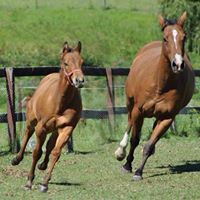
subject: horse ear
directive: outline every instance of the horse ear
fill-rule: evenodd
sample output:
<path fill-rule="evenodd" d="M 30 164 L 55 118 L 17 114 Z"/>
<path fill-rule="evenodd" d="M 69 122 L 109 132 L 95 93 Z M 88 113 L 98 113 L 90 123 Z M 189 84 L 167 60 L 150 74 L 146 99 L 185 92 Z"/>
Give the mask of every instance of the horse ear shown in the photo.
<path fill-rule="evenodd" d="M 64 53 L 65 51 L 66 53 L 70 51 L 70 46 L 69 48 L 68 42 L 65 42 L 63 46 L 62 52 Z"/>
<path fill-rule="evenodd" d="M 158 17 L 159 23 L 162 29 L 165 25 L 165 20 L 159 13 Z"/>
<path fill-rule="evenodd" d="M 185 21 L 187 16 L 187 12 L 186 11 L 178 18 L 177 23 L 177 24 L 183 27 Z"/>
<path fill-rule="evenodd" d="M 74 51 L 76 51 L 80 53 L 81 51 L 82 46 L 80 40 L 77 45 L 78 46 L 74 48 Z"/>
<path fill-rule="evenodd" d="M 62 61 L 64 54 L 65 54 L 70 51 L 70 50 L 69 46 L 67 42 L 66 41 L 63 45 L 63 47 L 60 51 L 60 58 Z"/>
<path fill-rule="evenodd" d="M 60 52 L 60 59 L 62 60 L 65 53 L 71 52 L 69 51 L 71 50 L 68 44 L 68 42 L 65 42 L 63 45 L 63 47 Z"/>

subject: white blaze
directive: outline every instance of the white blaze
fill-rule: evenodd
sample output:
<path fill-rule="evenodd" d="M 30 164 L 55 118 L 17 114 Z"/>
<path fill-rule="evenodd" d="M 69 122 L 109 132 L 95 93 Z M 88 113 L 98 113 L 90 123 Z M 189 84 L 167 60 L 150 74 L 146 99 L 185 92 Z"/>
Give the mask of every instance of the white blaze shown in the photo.
<path fill-rule="evenodd" d="M 177 41 L 176 37 L 178 33 L 174 28 L 172 31 L 172 32 L 175 45 L 175 46 L 177 50 Z"/>

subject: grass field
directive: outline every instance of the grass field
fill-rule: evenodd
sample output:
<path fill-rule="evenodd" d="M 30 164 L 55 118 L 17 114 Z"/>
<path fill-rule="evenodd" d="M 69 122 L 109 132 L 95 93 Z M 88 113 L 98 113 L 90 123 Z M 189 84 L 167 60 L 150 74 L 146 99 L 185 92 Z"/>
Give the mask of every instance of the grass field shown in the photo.
<path fill-rule="evenodd" d="M 35 184 L 32 191 L 24 191 L 23 186 L 26 182 L 26 178 L 31 162 L 31 149 L 27 147 L 27 152 L 23 161 L 19 166 L 13 167 L 10 163 L 13 155 L 8 153 L 7 124 L 0 124 L 1 137 L 0 142 L 0 199 L 5 200 L 14 199 L 18 200 L 25 199 L 72 199 L 105 200 L 150 199 L 155 200 L 200 199 L 199 183 L 200 175 L 200 157 L 199 122 L 200 118 L 198 114 L 190 115 L 180 115 L 176 118 L 178 134 L 183 137 L 174 136 L 171 131 L 163 138 L 158 143 L 155 155 L 149 159 L 144 171 L 144 179 L 139 182 L 133 182 L 131 178 L 133 174 L 122 174 L 120 170 L 122 164 L 114 159 L 114 152 L 121 138 L 126 126 L 126 115 L 116 117 L 116 129 L 112 134 L 109 129 L 107 120 L 87 120 L 79 124 L 74 133 L 74 145 L 75 153 L 68 154 L 63 150 L 61 158 L 57 164 L 47 194 L 38 193 L 37 187 L 45 173 L 36 170 Z M 0 52 L 0 67 L 17 66 L 39 66 L 48 65 L 53 66 L 59 64 L 59 52 L 63 42 L 67 40 L 70 44 L 75 45 L 79 39 L 83 45 L 82 54 L 86 63 L 101 66 L 122 66 L 129 67 L 132 60 L 137 51 L 146 43 L 160 38 L 161 35 L 156 16 L 159 11 L 158 1 L 154 0 L 150 1 L 146 0 L 127 0 L 123 1 L 113 0 L 107 0 L 105 8 L 103 0 L 96 1 L 92 0 L 37 0 L 0 0 Z M 82 92 L 84 108 L 101 108 L 105 106 L 105 78 L 100 79 L 96 78 L 88 78 L 85 88 Z M 141 147 L 147 139 L 152 126 L 152 120 L 147 120 L 144 125 L 142 139 L 136 153 L 134 169 L 139 165 L 141 158 Z M 16 88 L 23 86 L 37 86 L 35 78 L 16 78 Z M 5 84 L 4 80 L 0 80 L 1 85 L 0 112 L 6 112 L 6 97 L 3 96 Z M 116 105 L 121 106 L 125 104 L 123 88 L 116 91 Z M 194 67 L 200 67 L 200 59 L 198 55 L 190 53 Z M 199 86 L 197 82 L 196 93 L 190 105 L 199 105 Z M 24 124 L 17 123 L 17 137 L 22 138 Z M 115 85 L 124 85 L 124 80 L 120 76 Z M 20 96 L 16 90 L 16 99 Z M 26 96 L 29 91 L 25 91 Z"/>
<path fill-rule="evenodd" d="M 24 66 L 59 65 L 58 55 L 63 42 L 67 40 L 70 44 L 75 45 L 79 39 L 83 44 L 83 56 L 87 64 L 110 66 L 124 66 L 129 67 L 137 51 L 145 44 L 153 40 L 160 39 L 160 31 L 157 19 L 157 15 L 159 11 L 158 1 L 155 0 L 150 2 L 146 0 L 139 1 L 131 0 L 122 1 L 112 0 L 107 1 L 107 6 L 111 9 L 102 9 L 103 0 L 98 1 L 90 0 L 82 1 L 78 0 L 74 1 L 70 0 L 67 1 L 63 0 L 56 1 L 51 0 L 47 2 L 43 0 L 37 1 L 32 0 L 24 1 L 21 0 L 11 1 L 0 0 L 0 6 L 1 10 L 0 17 L 1 18 L 0 25 L 0 48 L 1 52 L 0 57 L 0 66 Z M 198 56 L 191 53 L 194 66 L 199 67 L 200 61 Z M 38 8 L 36 8 L 36 2 L 38 2 Z"/>
<path fill-rule="evenodd" d="M 64 41 L 68 41 L 74 47 L 79 39 L 83 45 L 83 55 L 86 63 L 90 64 L 107 66 L 110 65 L 114 66 L 119 65 L 129 65 L 138 48 L 143 44 L 147 42 L 152 35 L 155 35 L 157 26 L 152 27 L 148 33 L 142 38 L 140 37 L 141 29 L 145 29 L 154 19 L 154 15 L 142 13 L 139 17 L 137 13 L 111 10 L 106 11 L 102 10 L 90 10 L 88 11 L 75 9 L 69 10 L 66 13 L 64 9 L 43 8 L 35 10 L 23 9 L 2 13 L 0 15 L 2 19 L 0 37 L 5 39 L 0 41 L 1 51 L 0 62 L 2 67 L 3 65 L 9 66 L 30 65 L 34 66 L 49 65 L 58 65 L 59 63 L 58 55 Z"/>
<path fill-rule="evenodd" d="M 92 140 L 88 141 L 88 132 L 82 132 L 74 137 L 75 147 L 75 153 L 67 154 L 63 151 L 62 155 L 54 171 L 52 179 L 49 185 L 49 191 L 45 194 L 41 194 L 37 189 L 38 185 L 42 179 L 44 173 L 36 170 L 35 184 L 32 191 L 24 191 L 23 186 L 26 182 L 26 176 L 30 166 L 31 160 L 31 154 L 27 153 L 23 161 L 19 166 L 13 167 L 9 164 L 13 155 L 0 152 L 1 163 L 0 168 L 0 192 L 2 200 L 7 199 L 7 200 L 15 198 L 16 200 L 27 199 L 71 199 L 112 200 L 143 199 L 147 200 L 150 199 L 154 200 L 167 199 L 165 200 L 189 199 L 196 200 L 200 198 L 199 184 L 200 172 L 200 163 L 199 159 L 200 143 L 199 139 L 181 137 L 172 137 L 169 139 L 162 138 L 157 145 L 156 154 L 149 159 L 144 171 L 143 180 L 139 182 L 135 182 L 131 180 L 133 174 L 124 174 L 119 170 L 122 164 L 114 159 L 114 152 L 117 146 L 117 142 L 102 144 L 98 139 L 91 136 Z M 134 170 L 139 165 L 141 157 L 141 144 L 136 151 Z"/>

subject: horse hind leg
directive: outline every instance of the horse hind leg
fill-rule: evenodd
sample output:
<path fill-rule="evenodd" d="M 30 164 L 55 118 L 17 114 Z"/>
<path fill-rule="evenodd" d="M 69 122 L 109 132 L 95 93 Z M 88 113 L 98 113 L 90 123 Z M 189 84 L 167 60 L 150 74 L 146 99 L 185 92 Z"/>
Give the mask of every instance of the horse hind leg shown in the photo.
<path fill-rule="evenodd" d="M 25 133 L 23 137 L 22 144 L 20 150 L 14 158 L 12 159 L 11 164 L 14 165 L 18 165 L 23 159 L 25 150 L 28 142 L 30 138 L 33 134 L 35 129 L 34 124 L 35 123 L 29 123 L 31 124 L 26 123 L 26 128 Z"/>
<path fill-rule="evenodd" d="M 32 183 L 34 179 L 35 175 L 35 168 L 38 161 L 41 158 L 42 154 L 42 146 L 44 143 L 46 138 L 46 134 L 44 130 L 43 131 L 43 126 L 42 126 L 38 124 L 36 127 L 36 142 L 35 147 L 32 154 L 32 165 L 28 175 L 28 180 L 26 186 L 25 184 L 25 189 L 31 189 L 32 187 Z"/>
<path fill-rule="evenodd" d="M 58 137 L 58 133 L 57 132 L 53 132 L 50 137 L 47 143 L 46 148 L 46 152 L 45 157 L 42 163 L 38 164 L 38 166 L 37 166 L 39 170 L 45 170 L 47 167 L 49 160 L 49 156 L 51 152 L 55 145 L 57 137 Z"/>
<path fill-rule="evenodd" d="M 66 126 L 68 127 L 60 128 L 58 131 L 58 138 L 57 138 L 55 146 L 51 152 L 51 157 L 47 172 L 47 173 L 44 178 L 42 183 L 40 184 L 39 189 L 42 192 L 47 192 L 48 188 L 48 184 L 50 179 L 51 179 L 52 172 L 56 163 L 58 160 L 60 156 L 62 148 L 66 143 L 71 135 L 74 128 L 73 126 Z"/>
<path fill-rule="evenodd" d="M 138 169 L 135 172 L 134 177 L 133 175 L 133 180 L 135 180 L 137 181 L 142 179 L 143 170 L 148 158 L 153 154 L 154 154 L 155 149 L 155 145 L 157 142 L 161 137 L 167 130 L 170 126 L 173 121 L 173 119 L 166 119 L 162 120 L 157 120 L 154 127 L 153 131 L 150 138 L 146 144 L 145 145 L 143 149 L 142 162 Z"/>

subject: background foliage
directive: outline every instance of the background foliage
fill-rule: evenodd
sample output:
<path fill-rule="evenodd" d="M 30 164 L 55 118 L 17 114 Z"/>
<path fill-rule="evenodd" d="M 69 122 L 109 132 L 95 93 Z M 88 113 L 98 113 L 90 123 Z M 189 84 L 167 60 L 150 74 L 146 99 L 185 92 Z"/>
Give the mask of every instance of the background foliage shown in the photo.
<path fill-rule="evenodd" d="M 200 55 L 200 1 L 198 0 L 160 0 L 161 10 L 164 16 L 166 16 L 166 18 L 175 18 L 177 17 L 177 13 L 181 13 L 185 11 L 187 12 L 187 19 L 185 24 L 185 28 L 187 33 L 188 44 L 188 48 L 190 52 L 193 51 Z"/>

